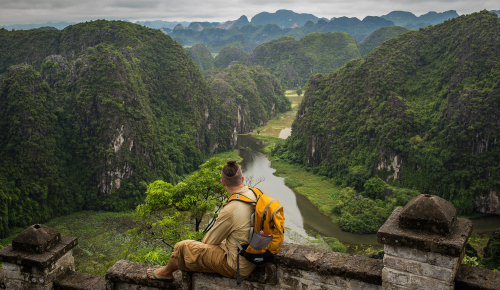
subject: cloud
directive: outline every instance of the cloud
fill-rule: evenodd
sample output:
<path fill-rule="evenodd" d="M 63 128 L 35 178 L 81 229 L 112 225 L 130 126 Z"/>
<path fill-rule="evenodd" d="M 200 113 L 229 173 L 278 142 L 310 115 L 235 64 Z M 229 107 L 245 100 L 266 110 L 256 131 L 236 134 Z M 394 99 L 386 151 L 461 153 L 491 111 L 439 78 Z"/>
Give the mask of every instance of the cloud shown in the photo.
<path fill-rule="evenodd" d="M 41 0 L 0 0 L 0 25 L 9 25 L 17 23 L 36 23 L 65 21 L 76 22 L 98 19 L 128 19 L 132 21 L 141 20 L 198 21 L 219 21 L 234 20 L 245 14 L 249 19 L 259 12 L 274 12 L 279 9 L 286 9 L 301 13 L 310 13 L 320 17 L 328 18 L 345 16 L 363 18 L 368 15 L 375 16 L 380 16 L 395 10 L 412 11 L 416 16 L 432 11 L 442 12 L 449 10 L 456 10 L 460 14 L 475 12 L 484 9 L 500 9 L 497 0 L 472 1 L 468 0 L 426 0 L 422 1 L 412 0 L 312 0 L 271 0 L 237 0 L 231 1 L 223 0 L 192 0 L 188 1 L 156 0 L 56 0 L 45 1 Z"/>

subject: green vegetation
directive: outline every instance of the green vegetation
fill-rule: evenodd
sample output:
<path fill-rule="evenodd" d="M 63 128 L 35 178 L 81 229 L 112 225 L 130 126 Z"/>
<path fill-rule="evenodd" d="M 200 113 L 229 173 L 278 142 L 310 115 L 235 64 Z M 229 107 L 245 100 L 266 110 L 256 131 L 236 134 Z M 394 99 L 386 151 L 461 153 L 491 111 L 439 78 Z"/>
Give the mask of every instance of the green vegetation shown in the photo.
<path fill-rule="evenodd" d="M 352 36 L 356 41 L 360 42 L 370 34 L 379 28 L 387 26 L 394 26 L 393 22 L 379 17 L 369 16 L 362 20 L 355 18 L 346 18 L 348 17 L 334 18 L 328 22 L 324 19 L 318 20 L 316 24 L 310 20 L 302 26 L 294 28 L 281 28 L 270 19 L 265 21 L 272 21 L 257 25 L 249 24 L 240 28 L 233 25 L 230 29 L 216 28 L 206 28 L 200 31 L 189 29 L 182 29 L 174 30 L 170 35 L 174 38 L 182 38 L 184 45 L 193 45 L 199 43 L 205 44 L 211 52 L 218 52 L 226 46 L 233 46 L 250 53 L 260 44 L 285 36 L 290 36 L 296 39 L 300 39 L 313 32 L 346 32 Z M 286 23 L 293 24 L 292 21 Z"/>
<path fill-rule="evenodd" d="M 214 67 L 214 60 L 210 52 L 206 46 L 202 44 L 197 44 L 185 50 L 189 53 L 189 56 L 195 63 L 198 67 L 201 73 L 202 72 L 215 68 Z"/>
<path fill-rule="evenodd" d="M 281 9 L 275 12 L 276 13 L 263 12 L 256 14 L 251 20 L 251 24 L 256 25 L 254 26 L 269 24 L 275 24 L 282 28 L 290 28 L 295 25 L 295 26 L 302 27 L 308 21 L 316 22 L 320 19 L 312 14 L 302 13 L 297 13 L 290 10 Z"/>
<path fill-rule="evenodd" d="M 133 239 L 127 232 L 138 225 L 134 220 L 134 212 L 130 211 L 122 212 L 82 211 L 77 213 L 73 213 L 65 216 L 52 219 L 44 224 L 61 232 L 61 235 L 67 236 L 78 237 L 78 246 L 72 251 L 75 258 L 75 267 L 77 271 L 87 273 L 104 276 L 106 270 L 119 259 L 130 259 L 142 252 L 142 248 L 137 251 L 129 246 Z M 13 229 L 11 233 L 6 239 L 0 239 L 0 248 L 9 244 L 25 228 Z M 141 243 L 139 247 L 144 247 L 146 243 Z"/>
<path fill-rule="evenodd" d="M 219 98 L 218 108 L 224 108 L 228 113 L 221 122 L 225 122 L 235 129 L 235 133 L 246 133 L 251 131 L 251 129 L 264 124 L 278 113 L 287 111 L 291 109 L 291 103 L 284 95 L 284 93 L 277 79 L 268 73 L 261 66 L 248 67 L 238 64 L 231 67 L 219 71 L 215 71 L 207 77 L 207 82 L 210 84 L 213 94 Z"/>
<path fill-rule="evenodd" d="M 348 34 L 344 32 L 334 32 L 330 33 L 310 33 L 298 41 L 291 37 L 284 37 L 268 42 L 257 47 L 247 61 L 247 65 L 260 65 L 280 80 L 282 86 L 289 88 L 302 87 L 310 76 L 319 73 L 329 73 L 342 66 L 348 61 L 360 57 L 360 55 L 356 41 Z"/>
<path fill-rule="evenodd" d="M 499 187 L 500 174 L 499 165 L 500 148 L 496 143 L 500 126 L 497 116 L 500 106 L 500 61 L 494 48 L 498 47 L 500 18 L 487 11 L 450 19 L 442 24 L 406 33 L 385 42 L 362 60 L 353 60 L 329 75 L 313 75 L 307 84 L 305 96 L 293 125 L 292 135 L 284 143 L 279 143 L 272 151 L 274 158 L 301 165 L 318 174 L 332 179 L 342 190 L 348 203 L 338 204 L 335 210 L 342 215 L 340 222 L 344 229 L 354 232 L 370 232 L 379 227 L 393 207 L 401 205 L 419 192 L 438 195 L 452 202 L 459 214 L 473 213 L 473 199 L 475 195 Z M 393 194 L 384 200 L 362 197 L 366 182 L 375 176 L 386 181 Z"/>
<path fill-rule="evenodd" d="M 223 69 L 228 67 L 231 62 L 236 61 L 240 64 L 245 64 L 247 59 L 250 54 L 236 47 L 229 46 L 225 46 L 215 58 L 214 63 L 215 67 Z"/>
<path fill-rule="evenodd" d="M 414 14 L 410 12 L 400 11 L 393 11 L 386 15 L 384 15 L 381 17 L 387 20 L 393 21 L 395 25 L 400 26 L 404 26 L 408 28 L 407 26 L 416 25 L 422 23 L 426 23 L 432 25 L 438 24 L 443 22 L 449 19 L 455 18 L 459 16 L 455 10 L 450 10 L 445 12 L 439 13 L 433 12 L 429 12 L 418 17 L 414 15 Z"/>
<path fill-rule="evenodd" d="M 371 34 L 366 38 L 365 38 L 363 42 L 358 45 L 360 51 L 360 55 L 364 58 L 369 53 L 379 46 L 384 42 L 388 40 L 398 36 L 408 31 L 408 29 L 398 26 L 393 27 L 383 27 L 378 29 Z"/>
<path fill-rule="evenodd" d="M 196 66 L 181 46 L 160 31 L 121 21 L 93 21 L 67 27 L 63 30 L 0 31 L 0 126 L 5 129 L 0 131 L 0 202 L 0 236 L 6 236 L 10 229 L 44 221 L 51 217 L 67 214 L 85 209 L 127 210 L 142 202 L 148 184 L 157 179 L 174 183 L 197 168 L 210 152 L 225 151 L 232 147 L 234 128 L 224 121 L 228 113 L 218 107 L 218 99 L 214 98 Z"/>
<path fill-rule="evenodd" d="M 488 240 L 487 244 L 484 250 L 484 255 L 482 261 L 481 259 L 481 264 L 485 267 L 491 269 L 495 269 L 500 270 L 500 229 L 492 233 Z"/>
<path fill-rule="evenodd" d="M 145 204 L 139 205 L 136 210 L 136 215 L 140 222 L 140 226 L 135 229 L 133 234 L 139 240 L 160 242 L 162 246 L 150 249 L 157 257 L 151 261 L 165 264 L 176 243 L 186 239 L 201 240 L 207 231 L 207 225 L 216 218 L 216 214 L 223 205 L 228 196 L 220 181 L 220 173 L 225 163 L 223 159 L 213 158 L 201 165 L 199 170 L 191 174 L 175 185 L 159 180 L 152 183 L 148 186 L 147 195 Z"/>

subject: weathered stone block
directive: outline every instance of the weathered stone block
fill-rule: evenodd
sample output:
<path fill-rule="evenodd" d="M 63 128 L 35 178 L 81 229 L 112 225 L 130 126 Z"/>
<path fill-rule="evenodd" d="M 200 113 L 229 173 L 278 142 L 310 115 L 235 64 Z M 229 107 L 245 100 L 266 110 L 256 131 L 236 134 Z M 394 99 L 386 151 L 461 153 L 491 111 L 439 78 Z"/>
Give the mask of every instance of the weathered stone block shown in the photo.
<path fill-rule="evenodd" d="M 317 272 L 326 275 L 340 276 L 361 281 L 369 284 L 382 285 L 381 276 L 381 271 L 383 267 L 383 262 L 363 256 L 352 255 L 334 252 L 307 246 L 302 246 L 295 244 L 284 244 L 275 258 L 275 262 L 281 266 L 296 269 Z"/>
<path fill-rule="evenodd" d="M 411 229 L 402 228 L 399 224 L 399 217 L 403 209 L 397 207 L 383 226 L 377 231 L 377 240 L 380 244 L 406 247 L 418 249 L 424 251 L 438 253 L 450 256 L 460 257 L 462 253 L 468 238 L 472 231 L 472 221 L 465 219 L 458 219 L 454 224 L 451 232 L 445 236 L 435 233 Z"/>
<path fill-rule="evenodd" d="M 6 289 L 11 290 L 52 290 L 53 288 L 53 283 L 50 283 L 45 285 L 33 284 L 29 282 L 27 282 L 16 280 L 9 280 L 5 282 Z"/>
<path fill-rule="evenodd" d="M 41 224 L 36 224 L 31 226 L 26 229 L 13 239 L 12 244 L 14 250 L 30 252 L 35 253 L 43 253 L 57 244 L 58 244 L 61 238 L 59 231 L 53 229 Z"/>
<path fill-rule="evenodd" d="M 23 266 L 35 267 L 40 268 L 45 268 L 49 267 L 53 263 L 54 263 L 60 258 L 65 255 L 78 244 L 77 238 L 72 237 L 68 237 L 62 236 L 58 244 L 53 247 L 46 252 L 42 253 L 30 253 L 23 251 L 19 251 L 12 248 L 12 245 L 9 245 L 0 250 L 0 261 L 18 265 Z"/>
<path fill-rule="evenodd" d="M 0 289 L 5 289 L 4 278 L 4 269 L 0 267 Z"/>
<path fill-rule="evenodd" d="M 19 266 L 15 264 L 4 262 L 2 263 L 2 267 L 4 270 L 13 271 L 21 271 L 21 266 Z"/>
<path fill-rule="evenodd" d="M 381 290 L 411 290 L 411 288 L 405 287 L 400 285 L 392 284 L 387 282 L 383 282 Z"/>
<path fill-rule="evenodd" d="M 387 253 L 384 257 L 384 265 L 385 267 L 413 274 L 432 278 L 444 281 L 450 283 L 453 281 L 456 273 L 455 269 L 449 269 L 420 262 L 408 259 L 390 256 Z"/>
<path fill-rule="evenodd" d="M 390 255 L 396 257 L 414 260 L 419 262 L 450 269 L 453 269 L 460 265 L 461 261 L 460 257 L 454 257 L 437 253 L 429 252 L 407 247 L 403 247 L 388 245 L 384 245 L 384 250 L 385 254 Z"/>
<path fill-rule="evenodd" d="M 104 278 L 99 276 L 83 273 L 72 271 L 67 271 L 66 273 L 57 279 L 54 283 L 54 290 L 106 290 L 106 283 Z"/>
<path fill-rule="evenodd" d="M 448 283 L 439 280 L 421 276 L 416 275 L 387 268 L 384 268 L 382 272 L 382 277 L 383 281 L 391 284 L 403 286 L 412 289 L 422 289 L 445 290 L 454 290 L 454 283 Z"/>
<path fill-rule="evenodd" d="M 404 228 L 421 230 L 443 234 L 447 234 L 452 231 L 457 215 L 456 208 L 449 202 L 444 199 L 434 195 L 422 194 L 409 201 L 402 211 L 399 217 L 399 225 Z"/>
<path fill-rule="evenodd" d="M 455 289 L 466 290 L 500 290 L 500 272 L 494 272 L 483 268 L 471 267 L 467 265 L 461 265 L 461 266 L 455 279 Z"/>
<path fill-rule="evenodd" d="M 189 274 L 185 272 L 179 271 L 174 272 L 175 281 L 172 283 L 168 283 L 163 281 L 150 279 L 147 276 L 147 268 L 157 268 L 162 266 L 149 266 L 124 260 L 118 260 L 111 268 L 107 270 L 105 278 L 106 278 L 107 282 L 114 282 L 117 289 L 118 285 L 125 284 L 130 284 L 151 287 L 159 289 L 170 289 L 187 290 L 191 283 Z M 129 287 L 123 285 L 119 287 Z"/>
<path fill-rule="evenodd" d="M 254 290 L 252 289 L 265 290 L 275 290 L 280 289 L 277 285 L 261 284 L 261 283 L 244 280 L 242 281 L 241 288 L 238 288 L 236 279 L 224 277 L 218 274 L 198 273 L 192 273 L 192 290 L 208 290 L 231 289 L 238 290 L 243 289 Z"/>

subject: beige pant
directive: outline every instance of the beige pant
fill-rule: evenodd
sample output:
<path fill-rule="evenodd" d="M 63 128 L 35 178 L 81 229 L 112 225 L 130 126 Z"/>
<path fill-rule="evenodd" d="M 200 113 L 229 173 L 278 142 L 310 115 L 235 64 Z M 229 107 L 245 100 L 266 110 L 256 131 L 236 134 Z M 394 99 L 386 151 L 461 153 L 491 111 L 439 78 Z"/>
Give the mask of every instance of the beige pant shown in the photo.
<path fill-rule="evenodd" d="M 189 240 L 185 240 L 176 244 L 174 248 L 174 252 L 172 253 L 171 258 L 175 258 L 179 269 L 185 271 L 201 272 L 210 273 L 218 273 L 226 277 L 233 278 L 237 278 L 237 273 L 227 264 L 227 254 L 220 246 L 205 244 L 197 241 Z"/>

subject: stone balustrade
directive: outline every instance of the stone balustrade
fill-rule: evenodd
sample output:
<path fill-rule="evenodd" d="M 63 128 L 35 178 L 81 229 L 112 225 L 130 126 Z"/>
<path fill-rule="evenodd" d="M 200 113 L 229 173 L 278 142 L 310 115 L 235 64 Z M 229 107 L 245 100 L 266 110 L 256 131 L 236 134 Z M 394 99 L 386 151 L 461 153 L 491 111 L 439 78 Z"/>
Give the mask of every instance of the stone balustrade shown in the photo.
<path fill-rule="evenodd" d="M 400 289 L 451 289 L 500 290 L 500 273 L 461 264 L 466 242 L 472 230 L 472 222 L 456 218 L 456 212 L 449 203 L 434 196 L 421 195 L 408 203 L 407 207 L 396 209 L 378 233 L 378 241 L 384 245 L 385 255 L 383 260 L 372 259 L 367 257 L 333 252 L 311 247 L 294 244 L 284 244 L 272 263 L 257 267 L 249 277 L 243 281 L 241 288 L 236 288 L 236 281 L 216 274 L 195 273 L 178 271 L 174 273 L 176 282 L 170 283 L 149 279 L 146 275 L 146 269 L 159 266 L 149 266 L 124 260 L 117 261 L 106 273 L 105 278 L 75 271 L 72 250 L 78 243 L 77 238 L 60 236 L 59 232 L 42 225 L 33 225 L 15 238 L 12 244 L 0 250 L 0 257 L 2 264 L 0 271 L 0 289 L 26 290 L 31 289 L 82 290 L 86 289 L 107 290 L 145 290 L 168 289 L 191 290 L 234 289 L 259 289 L 265 290 L 284 289 L 319 289 L 393 290 Z"/>

